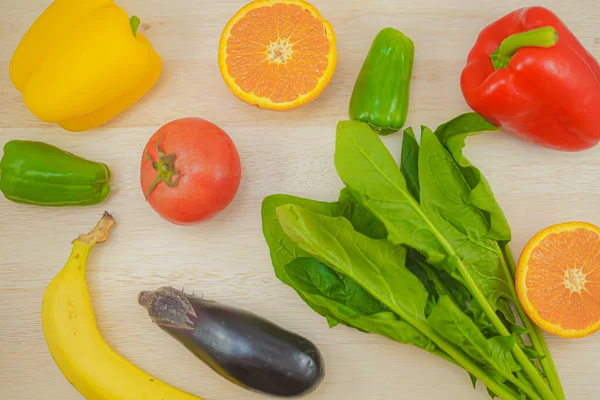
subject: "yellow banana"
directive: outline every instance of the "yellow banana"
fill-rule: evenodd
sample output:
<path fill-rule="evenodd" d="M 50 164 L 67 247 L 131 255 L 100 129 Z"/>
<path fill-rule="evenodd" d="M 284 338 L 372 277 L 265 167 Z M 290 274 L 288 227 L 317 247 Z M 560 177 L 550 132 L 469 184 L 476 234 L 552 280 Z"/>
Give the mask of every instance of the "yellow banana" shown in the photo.
<path fill-rule="evenodd" d="M 42 320 L 43 332 L 49 349 L 56 363 L 69 382 L 88 400 L 203 400 L 197 397 L 182 391 L 159 380 L 138 368 L 117 353 L 106 343 L 98 330 L 85 278 L 86 261 L 89 253 L 95 244 L 106 241 L 109 231 L 114 224 L 114 219 L 106 212 L 93 231 L 74 240 L 71 254 L 65 266 L 49 285 L 44 295 L 42 309 Z"/>

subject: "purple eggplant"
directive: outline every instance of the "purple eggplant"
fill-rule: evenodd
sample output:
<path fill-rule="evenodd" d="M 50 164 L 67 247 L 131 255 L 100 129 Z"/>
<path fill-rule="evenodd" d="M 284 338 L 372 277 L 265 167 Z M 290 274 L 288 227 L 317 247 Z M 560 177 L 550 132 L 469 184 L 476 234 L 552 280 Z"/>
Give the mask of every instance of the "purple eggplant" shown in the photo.
<path fill-rule="evenodd" d="M 284 397 L 298 397 L 312 392 L 324 378 L 324 363 L 321 353 L 315 345 L 305 338 L 282 328 L 263 318 L 247 311 L 200 298 L 170 287 L 162 287 L 154 291 L 142 291 L 138 296 L 138 302 L 146 308 L 153 322 L 183 345 L 220 375 L 243 388 L 269 395 Z"/>

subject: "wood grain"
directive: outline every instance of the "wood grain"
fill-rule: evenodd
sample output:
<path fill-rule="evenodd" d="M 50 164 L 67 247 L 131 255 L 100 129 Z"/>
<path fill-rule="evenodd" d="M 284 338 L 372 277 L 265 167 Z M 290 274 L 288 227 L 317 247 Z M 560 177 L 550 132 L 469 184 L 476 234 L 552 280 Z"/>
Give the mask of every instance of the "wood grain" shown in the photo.
<path fill-rule="evenodd" d="M 332 163 L 335 123 L 346 117 L 348 100 L 359 68 L 376 32 L 389 25 L 400 29 L 416 41 L 416 58 L 408 124 L 435 126 L 467 110 L 458 85 L 459 74 L 476 35 L 487 23 L 526 3 L 519 0 L 493 1 L 463 0 L 314 0 L 314 5 L 332 22 L 338 38 L 339 65 L 331 85 L 316 102 L 294 112 L 278 113 L 259 110 L 239 102 L 228 90 L 218 74 L 216 51 L 221 29 L 243 0 L 123 0 L 119 2 L 129 13 L 141 16 L 143 31 L 164 59 L 164 72 L 157 86 L 139 102 L 104 127 L 75 135 L 36 120 L 24 106 L 7 73 L 10 57 L 29 25 L 48 4 L 50 0 L 3 0 L 0 4 L 0 144 L 16 138 L 46 141 L 87 158 L 106 162 L 114 171 L 114 193 L 105 204 L 88 208 L 50 209 L 17 205 L 0 198 L 0 397 L 7 400 L 76 399 L 82 398 L 60 374 L 46 348 L 40 327 L 40 303 L 45 286 L 65 262 L 74 236 L 92 227 L 105 209 L 114 214 L 118 223 L 108 243 L 98 246 L 91 257 L 88 277 L 99 325 L 108 342 L 133 362 L 166 381 L 211 400 L 260 399 L 220 378 L 152 324 L 136 300 L 138 291 L 170 284 L 203 293 L 205 297 L 250 309 L 310 338 L 324 351 L 328 376 L 310 400 L 367 399 L 486 399 L 483 387 L 473 391 L 465 372 L 417 349 L 342 327 L 328 329 L 325 321 L 306 307 L 294 292 L 275 279 L 261 232 L 260 204 L 265 195 L 281 192 L 332 201 L 341 187 Z M 244 168 L 242 188 L 231 206 L 211 222 L 191 227 L 176 227 L 160 219 L 144 201 L 138 182 L 141 152 L 147 140 L 163 123 L 185 116 L 199 116 L 217 123 L 231 135 L 240 152 Z M 600 148 L 577 154 L 565 154 L 534 147 L 501 133 L 470 139 L 466 154 L 485 172 L 514 230 L 513 251 L 519 254 L 527 239 L 544 226 L 561 221 L 578 220 L 600 223 L 599 194 Z M 569 400 L 600 399 L 598 352 L 600 339 L 598 335 L 579 340 L 548 339 Z M 600 57 L 599 2 L 595 0 L 537 1 L 558 13 L 593 54 Z M 384 139 L 398 157 L 399 137 Z"/>

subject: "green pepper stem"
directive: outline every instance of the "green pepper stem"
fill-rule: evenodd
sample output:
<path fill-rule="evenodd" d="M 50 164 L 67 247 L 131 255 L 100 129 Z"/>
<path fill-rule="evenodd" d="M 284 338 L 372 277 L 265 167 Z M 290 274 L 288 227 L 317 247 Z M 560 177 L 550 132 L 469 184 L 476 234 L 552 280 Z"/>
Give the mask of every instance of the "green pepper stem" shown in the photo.
<path fill-rule="evenodd" d="M 523 32 L 511 35 L 504 39 L 496 51 L 490 55 L 493 65 L 496 70 L 507 67 L 514 54 L 520 49 L 524 47 L 532 47 L 549 48 L 555 46 L 559 39 L 559 35 L 556 29 L 550 26 L 546 26 Z"/>
<path fill-rule="evenodd" d="M 138 28 L 139 28 L 141 21 L 138 16 L 137 18 L 135 15 L 130 18 L 130 23 L 134 37 L 136 37 Z"/>

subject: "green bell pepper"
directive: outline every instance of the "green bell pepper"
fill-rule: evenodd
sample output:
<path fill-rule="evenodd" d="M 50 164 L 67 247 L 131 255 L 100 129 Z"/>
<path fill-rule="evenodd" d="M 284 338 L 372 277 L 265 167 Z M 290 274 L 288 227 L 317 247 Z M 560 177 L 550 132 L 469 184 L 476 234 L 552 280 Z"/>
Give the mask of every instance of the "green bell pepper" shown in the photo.
<path fill-rule="evenodd" d="M 369 123 L 376 132 L 382 135 L 390 134 L 398 131 L 403 127 L 407 116 L 409 101 L 410 83 L 412 75 L 414 56 L 414 44 L 411 39 L 396 29 L 387 28 L 380 31 L 374 40 L 355 84 L 350 102 L 349 111 L 350 119 Z"/>
<path fill-rule="evenodd" d="M 5 144 L 3 157 L 0 162 L 0 190 L 6 198 L 17 203 L 56 207 L 67 206 L 82 206 L 98 204 L 106 199 L 110 193 L 109 181 L 111 174 L 109 169 L 105 164 L 90 161 L 77 156 L 45 143 L 31 141 L 13 140 Z"/>

